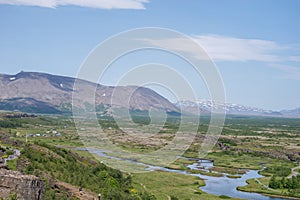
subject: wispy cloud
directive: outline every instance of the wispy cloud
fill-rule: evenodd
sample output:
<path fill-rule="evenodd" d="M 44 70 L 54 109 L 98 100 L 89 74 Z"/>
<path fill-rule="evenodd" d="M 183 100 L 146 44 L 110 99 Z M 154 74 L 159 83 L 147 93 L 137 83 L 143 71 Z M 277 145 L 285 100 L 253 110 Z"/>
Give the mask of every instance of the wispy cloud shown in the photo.
<path fill-rule="evenodd" d="M 277 43 L 273 41 L 256 39 L 246 39 L 216 35 L 197 35 L 191 37 L 194 41 L 200 45 L 214 61 L 250 61 L 269 62 L 273 62 L 290 61 L 295 62 L 300 61 L 300 56 L 295 56 L 295 54 L 300 52 L 298 49 L 293 47 L 293 45 L 282 45 Z M 196 48 L 188 44 L 192 44 L 184 40 L 189 40 L 184 38 L 166 38 L 164 39 L 145 39 L 144 41 L 148 43 L 153 44 L 160 47 L 168 47 L 168 49 L 186 52 L 192 54 L 200 59 L 199 55 L 196 55 Z"/>
<path fill-rule="evenodd" d="M 149 0 L 0 0 L 0 4 L 16 5 L 31 6 L 36 6 L 50 8 L 55 8 L 59 6 L 72 5 L 77 6 L 94 8 L 103 9 L 145 9 L 145 8 L 144 4 L 149 2 Z"/>
<path fill-rule="evenodd" d="M 297 67 L 289 65 L 275 63 L 271 63 L 273 64 L 270 64 L 270 66 L 279 70 L 283 72 L 284 72 L 284 78 L 298 80 L 300 80 L 300 67 Z"/>
<path fill-rule="evenodd" d="M 300 49 L 298 44 L 280 44 L 274 41 L 257 39 L 249 39 L 239 38 L 217 35 L 198 35 L 190 37 L 204 49 L 212 60 L 218 62 L 245 62 L 250 61 L 263 62 L 265 64 L 283 72 L 284 78 L 300 80 Z M 145 39 L 144 42 L 160 47 L 166 47 L 171 50 L 187 53 L 198 59 L 205 59 L 206 57 L 202 55 L 198 55 L 199 53 L 198 49 L 189 42 L 187 38 L 165 38 L 161 39 Z"/>
<path fill-rule="evenodd" d="M 213 60 L 218 61 L 255 61 L 272 62 L 276 62 L 282 59 L 279 52 L 287 49 L 289 47 L 279 45 L 275 42 L 266 40 L 252 39 L 244 39 L 224 36 L 216 35 L 201 35 L 199 36 L 194 36 L 195 41 L 199 43 L 207 52 Z"/>
<path fill-rule="evenodd" d="M 197 59 L 202 60 L 206 60 L 210 58 L 205 55 L 200 53 L 199 52 L 199 45 L 196 44 L 198 43 L 190 42 L 192 41 L 188 38 L 181 37 L 179 38 L 175 38 L 169 37 L 171 38 L 153 39 L 149 38 L 141 39 L 137 39 L 148 44 L 154 45 L 156 47 L 165 49 L 166 48 L 169 50 L 174 50 L 172 51 L 187 53 Z M 212 56 L 210 55 L 209 55 L 210 57 Z"/>
<path fill-rule="evenodd" d="M 263 62 L 272 67 L 283 72 L 283 78 L 298 80 L 300 80 L 300 52 L 299 45 L 295 44 L 279 44 L 273 41 L 266 40 L 252 39 L 245 39 L 215 35 L 203 35 L 199 36 L 193 36 L 194 40 L 202 46 L 207 52 L 210 57 L 215 61 L 241 61 L 243 62 L 248 61 L 252 61 Z"/>

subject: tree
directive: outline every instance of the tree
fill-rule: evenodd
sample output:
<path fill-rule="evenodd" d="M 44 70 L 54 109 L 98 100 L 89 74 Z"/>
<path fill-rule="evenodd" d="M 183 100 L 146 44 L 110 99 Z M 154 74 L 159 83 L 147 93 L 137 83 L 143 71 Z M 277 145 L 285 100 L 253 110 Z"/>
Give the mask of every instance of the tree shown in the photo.
<path fill-rule="evenodd" d="M 296 189 L 298 186 L 298 182 L 296 177 L 294 175 L 292 178 L 292 182 L 291 187 L 292 189 Z"/>
<path fill-rule="evenodd" d="M 281 189 L 286 188 L 287 184 L 287 179 L 286 181 L 285 177 L 282 177 L 281 181 L 280 182 L 280 187 Z"/>
<path fill-rule="evenodd" d="M 276 176 L 274 175 L 273 175 L 270 180 L 269 185 L 270 188 L 276 189 L 280 188 L 280 182 L 276 180 Z"/>

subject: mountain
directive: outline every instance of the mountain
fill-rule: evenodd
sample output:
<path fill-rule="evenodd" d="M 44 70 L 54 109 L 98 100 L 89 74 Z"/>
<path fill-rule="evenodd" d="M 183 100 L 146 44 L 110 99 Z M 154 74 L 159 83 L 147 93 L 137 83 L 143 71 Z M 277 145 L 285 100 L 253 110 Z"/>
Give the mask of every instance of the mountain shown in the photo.
<path fill-rule="evenodd" d="M 209 114 L 213 111 L 215 112 L 219 109 L 225 109 L 227 114 L 248 115 L 274 116 L 293 117 L 300 117 L 300 108 L 289 110 L 283 110 L 279 112 L 230 103 L 223 104 L 211 101 L 199 100 L 195 102 L 187 100 L 178 102 L 173 104 L 165 98 L 154 91 L 145 87 L 129 86 L 119 86 L 115 87 L 98 84 L 83 80 L 77 80 L 79 90 L 74 93 L 79 93 L 83 95 L 89 93 L 95 93 L 95 97 L 96 111 L 100 114 L 110 113 L 112 107 L 127 108 L 131 110 L 149 111 L 152 110 L 162 110 L 171 113 L 180 113 L 180 108 L 183 112 L 196 114 L 200 111 L 201 114 Z M 22 72 L 15 75 L 0 74 L 0 110 L 20 111 L 34 113 L 57 114 L 67 114 L 71 113 L 72 107 L 72 100 L 75 78 L 35 72 Z M 81 102 L 77 109 L 86 109 L 89 105 L 81 99 L 75 99 L 75 102 Z M 111 96 L 114 95 L 113 102 Z"/>
<path fill-rule="evenodd" d="M 17 110 L 25 112 L 46 113 L 58 114 L 71 112 L 72 106 L 73 87 L 76 79 L 74 78 L 34 72 L 23 72 L 23 71 L 15 75 L 0 74 L 0 110 Z M 154 91 L 145 87 L 129 86 L 121 86 L 115 87 L 102 85 L 83 80 L 78 80 L 78 87 L 81 91 L 75 91 L 76 93 L 85 94 L 89 92 L 94 92 L 96 108 L 99 112 L 106 112 L 113 106 L 128 108 L 135 110 L 163 110 L 169 112 L 178 112 L 178 108 L 166 99 Z M 112 102 L 112 95 L 116 93 L 114 100 Z M 87 106 L 85 101 L 80 104 Z M 75 101 L 82 101 L 82 99 L 75 99 Z"/>
<path fill-rule="evenodd" d="M 183 111 L 189 112 L 195 114 L 197 114 L 200 110 L 200 114 L 207 114 L 213 112 L 218 112 L 218 110 L 225 110 L 226 114 L 248 115 L 252 115 L 271 116 L 280 116 L 284 115 L 280 112 L 270 110 L 266 110 L 258 108 L 251 107 L 249 106 L 245 106 L 237 104 L 229 103 L 220 103 L 212 101 L 203 100 L 199 100 L 195 102 L 187 100 L 183 100 L 185 101 L 180 101 L 174 104 L 176 106 Z"/>
<path fill-rule="evenodd" d="M 289 117 L 298 116 L 299 118 L 300 114 L 300 107 L 295 109 L 289 110 L 285 110 L 279 111 L 282 113 L 286 116 L 291 116 Z"/>

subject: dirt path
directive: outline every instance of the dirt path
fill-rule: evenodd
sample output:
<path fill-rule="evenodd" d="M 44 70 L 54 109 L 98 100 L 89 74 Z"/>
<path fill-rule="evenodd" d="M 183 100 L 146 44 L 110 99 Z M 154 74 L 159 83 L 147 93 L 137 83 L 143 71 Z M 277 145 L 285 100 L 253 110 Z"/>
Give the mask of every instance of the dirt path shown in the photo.
<path fill-rule="evenodd" d="M 97 198 L 97 194 L 94 193 L 87 189 L 82 188 L 82 193 L 80 193 L 79 188 L 67 183 L 63 182 L 56 182 L 55 185 L 59 187 L 64 189 L 67 192 L 73 196 L 79 198 L 81 200 L 96 200 Z"/>
<path fill-rule="evenodd" d="M 256 178 L 255 177 L 255 181 L 260 185 L 269 190 L 274 191 L 275 191 L 275 190 L 262 183 L 261 181 Z"/>
<path fill-rule="evenodd" d="M 299 169 L 300 169 L 300 164 L 299 166 L 292 168 L 292 173 L 286 178 L 293 178 L 291 177 L 296 176 L 300 173 L 295 171 Z"/>

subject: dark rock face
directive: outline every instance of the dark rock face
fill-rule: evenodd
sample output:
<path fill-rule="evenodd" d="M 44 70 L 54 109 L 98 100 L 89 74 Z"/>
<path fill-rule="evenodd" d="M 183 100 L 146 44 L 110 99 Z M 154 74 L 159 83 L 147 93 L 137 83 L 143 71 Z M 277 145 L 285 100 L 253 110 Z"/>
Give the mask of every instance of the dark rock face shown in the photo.
<path fill-rule="evenodd" d="M 9 199 L 10 194 L 16 194 L 18 200 L 41 200 L 44 198 L 45 188 L 44 184 L 42 180 L 34 176 L 30 175 L 24 175 L 19 172 L 4 169 L 0 169 L 0 196 L 4 199 Z"/>
<path fill-rule="evenodd" d="M 3 160 L 0 156 L 0 170 L 2 168 L 7 169 L 7 166 L 4 160 L 4 158 Z M 1 151 L 0 154 L 1 156 Z"/>

